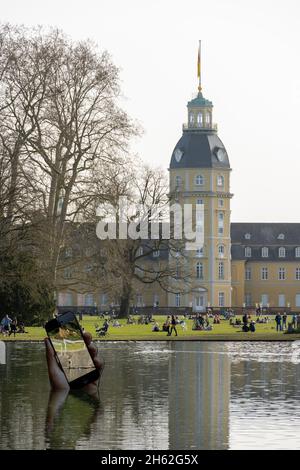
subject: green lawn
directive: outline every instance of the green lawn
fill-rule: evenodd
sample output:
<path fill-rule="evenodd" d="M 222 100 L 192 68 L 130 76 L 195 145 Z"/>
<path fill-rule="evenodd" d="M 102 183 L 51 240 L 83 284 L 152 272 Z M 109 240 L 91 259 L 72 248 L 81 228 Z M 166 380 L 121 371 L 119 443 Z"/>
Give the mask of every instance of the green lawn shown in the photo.
<path fill-rule="evenodd" d="M 119 320 L 121 327 L 114 327 L 110 325 L 107 337 L 97 337 L 95 329 L 95 325 L 102 326 L 103 320 L 96 317 L 88 316 L 84 316 L 82 323 L 84 329 L 92 334 L 93 339 L 102 341 L 105 340 L 115 341 L 120 340 L 173 340 L 226 340 L 230 341 L 241 340 L 271 341 L 286 340 L 300 340 L 300 334 L 284 334 L 284 332 L 276 332 L 276 327 L 275 320 L 271 317 L 271 322 L 267 324 L 256 324 L 256 333 L 243 333 L 240 328 L 236 328 L 229 325 L 229 320 L 221 320 L 221 324 L 217 325 L 213 325 L 213 331 L 192 331 L 193 321 L 187 319 L 187 330 L 183 330 L 181 325 L 177 325 L 178 336 L 176 338 L 174 333 L 168 337 L 165 332 L 152 332 L 153 323 L 146 325 L 141 325 L 135 324 L 131 325 L 127 325 L 125 320 Z M 40 327 L 26 327 L 27 334 L 16 334 L 15 339 L 12 334 L 10 337 L 4 337 L 0 335 L 0 340 L 14 341 L 19 340 L 34 341 L 43 340 L 46 336 L 45 330 Z M 159 324 L 161 328 L 166 317 L 153 317 Z M 290 317 L 287 322 L 291 321 Z"/>

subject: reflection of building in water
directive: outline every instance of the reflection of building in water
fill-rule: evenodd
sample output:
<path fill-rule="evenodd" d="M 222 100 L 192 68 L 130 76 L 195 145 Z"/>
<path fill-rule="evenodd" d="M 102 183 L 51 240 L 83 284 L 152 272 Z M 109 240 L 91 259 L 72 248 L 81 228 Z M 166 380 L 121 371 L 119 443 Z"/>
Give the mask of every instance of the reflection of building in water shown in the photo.
<path fill-rule="evenodd" d="M 171 344 L 177 352 L 172 357 L 169 368 L 169 443 L 170 449 L 228 449 L 229 427 L 230 374 L 230 357 L 226 354 L 222 354 L 223 345 L 215 343 L 192 343 L 179 342 Z"/>

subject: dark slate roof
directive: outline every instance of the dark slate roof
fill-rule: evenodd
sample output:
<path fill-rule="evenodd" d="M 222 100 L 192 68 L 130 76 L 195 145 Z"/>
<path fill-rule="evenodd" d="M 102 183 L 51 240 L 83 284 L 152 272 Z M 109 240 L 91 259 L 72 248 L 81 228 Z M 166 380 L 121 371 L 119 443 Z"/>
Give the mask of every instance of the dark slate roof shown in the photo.
<path fill-rule="evenodd" d="M 297 260 L 300 262 L 299 258 L 295 258 L 295 248 L 300 246 L 300 223 L 231 223 L 231 251 L 232 259 L 258 260 L 263 261 L 288 261 Z M 261 251 L 262 247 L 269 247 L 269 256 L 263 259 Z M 286 256 L 283 258 L 279 257 L 279 248 L 282 246 L 286 248 Z M 251 257 L 245 257 L 245 247 L 251 247 Z M 247 233 L 251 235 L 251 239 L 246 239 L 245 236 Z M 279 234 L 284 234 L 284 239 L 278 239 Z"/>
<path fill-rule="evenodd" d="M 205 131 L 186 130 L 176 145 L 173 151 L 170 164 L 170 169 L 185 168 L 210 168 L 214 167 L 221 168 L 231 168 L 226 150 L 222 142 L 215 132 L 210 131 L 204 132 Z M 225 152 L 225 159 L 221 162 L 217 159 L 216 152 L 221 147 Z M 179 162 L 176 161 L 174 153 L 178 147 L 183 152 L 183 156 Z"/>

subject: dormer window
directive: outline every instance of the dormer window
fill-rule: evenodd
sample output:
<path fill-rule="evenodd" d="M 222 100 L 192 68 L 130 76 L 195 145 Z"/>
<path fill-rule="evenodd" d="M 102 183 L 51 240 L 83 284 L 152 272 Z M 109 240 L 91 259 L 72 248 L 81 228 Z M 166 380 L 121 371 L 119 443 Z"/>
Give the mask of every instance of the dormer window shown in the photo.
<path fill-rule="evenodd" d="M 284 247 L 280 247 L 279 250 L 279 257 L 281 258 L 285 258 L 286 254 L 286 249 Z"/>
<path fill-rule="evenodd" d="M 210 124 L 211 118 L 210 119 L 210 115 L 208 112 L 205 117 L 206 119 L 206 124 Z"/>
<path fill-rule="evenodd" d="M 246 233 L 244 236 L 245 239 L 250 240 L 251 238 L 251 234 L 250 233 Z"/>
<path fill-rule="evenodd" d="M 268 256 L 268 247 L 263 247 L 262 250 L 262 257 L 267 258 Z"/>
<path fill-rule="evenodd" d="M 285 235 L 282 233 L 278 235 L 277 239 L 282 240 L 283 240 L 285 239 Z"/>
<path fill-rule="evenodd" d="M 189 121 L 190 123 L 194 123 L 194 114 L 192 113 L 190 113 L 189 117 Z"/>
<path fill-rule="evenodd" d="M 203 184 L 204 186 L 204 179 L 203 175 L 197 175 L 195 181 L 196 185 L 202 186 Z"/>
<path fill-rule="evenodd" d="M 252 256 L 252 252 L 251 247 L 246 247 L 245 250 L 245 257 L 250 257 Z"/>

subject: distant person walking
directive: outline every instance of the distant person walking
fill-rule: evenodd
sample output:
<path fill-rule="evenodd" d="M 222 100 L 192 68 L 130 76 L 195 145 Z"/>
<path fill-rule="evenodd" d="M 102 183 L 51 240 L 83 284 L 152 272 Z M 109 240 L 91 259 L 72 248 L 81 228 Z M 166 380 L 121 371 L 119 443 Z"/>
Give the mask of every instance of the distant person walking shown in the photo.
<path fill-rule="evenodd" d="M 179 335 L 177 334 L 176 325 L 176 320 L 175 315 L 172 315 L 171 320 L 171 326 L 169 331 L 168 336 L 171 336 L 173 329 L 175 332 L 175 336 Z"/>
<path fill-rule="evenodd" d="M 275 316 L 276 328 L 277 333 L 278 331 L 282 331 L 281 317 L 280 313 L 276 313 L 278 314 Z"/>

